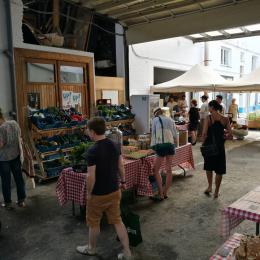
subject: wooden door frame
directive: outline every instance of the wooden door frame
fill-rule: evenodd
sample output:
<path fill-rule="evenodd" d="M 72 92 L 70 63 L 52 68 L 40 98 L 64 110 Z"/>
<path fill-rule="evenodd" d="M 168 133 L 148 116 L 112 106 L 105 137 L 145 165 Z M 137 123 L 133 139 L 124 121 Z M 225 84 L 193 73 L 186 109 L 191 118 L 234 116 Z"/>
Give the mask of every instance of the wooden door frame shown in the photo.
<path fill-rule="evenodd" d="M 95 104 L 95 99 L 94 66 L 94 57 L 76 55 L 72 54 L 52 52 L 45 51 L 20 48 L 15 48 L 14 51 L 15 56 L 16 78 L 16 87 L 22 84 L 26 84 L 26 75 L 24 69 L 23 71 L 23 66 L 26 61 L 30 59 L 37 60 L 37 59 L 47 61 L 51 63 L 55 62 L 74 63 L 83 63 L 86 67 L 86 72 L 85 79 L 86 83 L 87 103 L 89 106 L 87 109 L 87 117 L 91 116 L 94 110 Z M 22 113 L 22 108 L 26 104 L 22 104 L 20 97 L 23 93 L 23 88 L 17 87 L 16 92 L 16 99 L 18 108 L 17 111 L 17 117 L 19 122 L 23 122 L 23 119 L 21 119 Z M 58 79 L 57 71 L 58 69 L 56 65 L 55 78 L 57 82 Z"/>

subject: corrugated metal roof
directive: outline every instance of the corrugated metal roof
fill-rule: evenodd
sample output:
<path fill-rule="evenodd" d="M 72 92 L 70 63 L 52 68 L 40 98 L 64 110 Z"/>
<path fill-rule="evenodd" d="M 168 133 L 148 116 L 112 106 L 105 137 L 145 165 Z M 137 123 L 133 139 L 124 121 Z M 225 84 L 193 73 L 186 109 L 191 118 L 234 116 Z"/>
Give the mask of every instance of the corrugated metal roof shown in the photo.
<path fill-rule="evenodd" d="M 114 19 L 127 28 L 126 35 L 129 44 L 137 43 L 162 39 L 181 36 L 189 36 L 194 42 L 199 41 L 216 40 L 236 37 L 240 37 L 258 35 L 260 31 L 252 31 L 245 29 L 245 26 L 260 23 L 260 18 L 259 14 L 260 6 L 260 0 L 70 0 L 83 5 L 91 9 L 96 12 Z M 241 33 L 228 33 L 225 28 L 235 28 L 240 27 Z M 192 34 L 202 34 L 198 37 L 192 37 Z M 210 34 L 204 33 L 209 31 Z"/>
<path fill-rule="evenodd" d="M 251 0 L 97 0 L 93 1 L 85 0 L 80 0 L 81 3 L 89 8 L 93 9 L 97 12 L 106 15 L 115 19 L 119 21 L 123 24 L 129 27 L 145 23 L 147 23 L 163 19 L 171 19 L 175 17 L 191 14 L 198 12 L 203 12 L 214 9 L 228 6 L 233 5 L 238 5 L 243 2 L 247 2 Z"/>

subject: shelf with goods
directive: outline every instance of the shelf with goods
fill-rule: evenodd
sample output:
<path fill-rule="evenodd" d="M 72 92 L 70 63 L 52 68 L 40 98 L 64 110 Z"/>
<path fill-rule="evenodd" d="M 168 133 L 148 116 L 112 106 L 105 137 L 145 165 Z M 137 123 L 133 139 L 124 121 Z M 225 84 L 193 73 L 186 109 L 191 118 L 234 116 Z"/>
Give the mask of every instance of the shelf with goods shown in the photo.
<path fill-rule="evenodd" d="M 75 133 L 84 135 L 84 130 L 85 126 L 69 128 L 56 129 L 40 130 L 33 126 L 30 132 L 29 137 L 31 146 L 33 150 L 33 154 L 35 155 L 35 169 L 36 175 L 39 180 L 46 180 L 51 179 L 58 176 L 63 169 L 67 167 L 72 166 L 72 162 L 67 160 L 70 156 L 70 154 L 76 146 L 78 146 L 81 142 L 71 143 L 69 147 L 61 147 L 57 145 L 57 147 L 50 147 L 53 149 L 44 151 L 39 150 L 39 146 L 37 144 L 37 140 L 43 140 L 40 138 L 46 138 L 57 135 L 62 136 L 66 135 L 68 133 Z M 49 164 L 54 164 L 57 163 L 57 166 L 49 167 L 45 166 Z"/>
<path fill-rule="evenodd" d="M 27 122 L 26 129 L 26 138 L 29 145 L 31 149 L 34 159 L 34 164 L 35 172 L 36 176 L 39 181 L 51 179 L 57 177 L 62 170 L 67 167 L 72 166 L 72 162 L 70 159 L 70 155 L 74 148 L 82 142 L 84 142 L 88 139 L 84 136 L 87 121 L 82 117 L 82 120 L 76 121 L 72 119 L 68 122 L 69 121 L 59 121 L 59 127 L 54 128 L 49 125 L 45 129 L 36 124 L 39 122 L 36 120 L 31 120 L 32 116 L 28 114 L 26 121 Z M 49 118 L 51 116 L 48 114 Z M 42 120 L 42 116 L 40 119 Z"/>
<path fill-rule="evenodd" d="M 106 123 L 107 127 L 117 127 L 121 125 L 130 125 L 134 122 L 134 118 L 130 119 L 119 120 L 111 121 L 107 121 Z"/>

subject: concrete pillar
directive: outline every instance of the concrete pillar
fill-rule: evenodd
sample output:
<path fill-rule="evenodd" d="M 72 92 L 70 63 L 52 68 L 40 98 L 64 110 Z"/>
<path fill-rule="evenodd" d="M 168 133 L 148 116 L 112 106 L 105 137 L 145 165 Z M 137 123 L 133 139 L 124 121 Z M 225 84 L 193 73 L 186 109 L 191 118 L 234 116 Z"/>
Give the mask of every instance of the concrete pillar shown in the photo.
<path fill-rule="evenodd" d="M 0 87 L 0 106 L 5 117 L 8 117 L 9 113 L 13 110 L 12 103 L 12 98 L 11 83 L 9 65 L 9 59 L 7 54 L 8 46 L 8 35 L 7 31 L 6 14 L 5 3 L 4 1 L 0 1 L 0 29 L 1 33 L 0 42 L 0 78 L 1 82 Z"/>
<path fill-rule="evenodd" d="M 116 66 L 117 76 L 120 77 L 124 77 L 125 79 L 125 60 L 124 43 L 124 37 L 122 36 L 116 35 Z M 115 32 L 123 35 L 124 31 L 123 27 L 119 24 L 116 24 L 115 27 Z"/>

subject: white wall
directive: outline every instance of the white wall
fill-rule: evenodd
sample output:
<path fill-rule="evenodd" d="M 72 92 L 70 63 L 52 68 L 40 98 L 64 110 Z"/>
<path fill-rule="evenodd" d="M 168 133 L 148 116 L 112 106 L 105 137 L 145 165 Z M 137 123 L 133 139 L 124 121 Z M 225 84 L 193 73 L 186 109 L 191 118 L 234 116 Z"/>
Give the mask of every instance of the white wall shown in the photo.
<path fill-rule="evenodd" d="M 249 74 L 252 70 L 251 71 L 252 60 L 252 56 L 258 56 L 258 63 L 256 67 L 260 67 L 260 37 L 258 36 L 256 37 L 250 37 L 238 39 L 228 40 L 209 42 L 207 43 L 209 47 L 209 61 L 210 59 L 209 65 L 211 66 L 222 75 L 227 76 L 231 76 L 235 79 L 240 79 L 240 66 L 244 66 L 244 75 Z M 229 67 L 221 65 L 221 47 L 223 47 L 231 49 L 231 66 Z M 244 52 L 244 62 L 241 62 L 240 57 L 240 52 Z"/>
<path fill-rule="evenodd" d="M 130 79 L 130 95 L 137 94 L 149 94 L 150 86 L 154 84 L 154 67 L 185 71 L 189 70 L 194 64 L 203 63 L 204 59 L 209 60 L 208 65 L 217 71 L 221 76 L 231 77 L 235 80 L 240 78 L 240 66 L 244 66 L 244 76 L 252 71 L 252 56 L 258 56 L 256 67 L 260 67 L 260 36 L 256 37 L 252 37 L 203 43 L 193 44 L 190 40 L 181 37 L 158 41 L 134 45 L 129 47 Z M 260 94 L 250 93 L 252 94 L 235 94 L 233 95 L 237 100 L 242 112 L 248 112 L 253 109 L 260 99 Z M 221 47 L 223 47 L 231 49 L 231 63 L 229 67 L 221 65 Z M 231 101 L 232 95 L 223 93 L 224 97 L 224 102 L 228 106 Z M 200 96 L 204 93 L 195 93 L 193 97 L 200 101 Z M 240 56 L 242 51 L 244 54 L 244 61 L 241 61 Z M 210 99 L 214 99 L 214 93 L 209 93 Z M 205 46 L 206 48 L 208 57 L 205 57 Z"/>
<path fill-rule="evenodd" d="M 154 83 L 154 67 L 158 67 L 163 68 L 176 70 L 185 71 L 189 70 L 192 66 L 198 63 L 202 63 L 204 59 L 204 44 L 202 43 L 193 44 L 193 42 L 185 38 L 179 37 L 180 38 L 175 38 L 139 44 L 129 46 L 129 59 L 130 95 L 137 94 L 145 94 L 149 93 L 151 87 Z"/>

